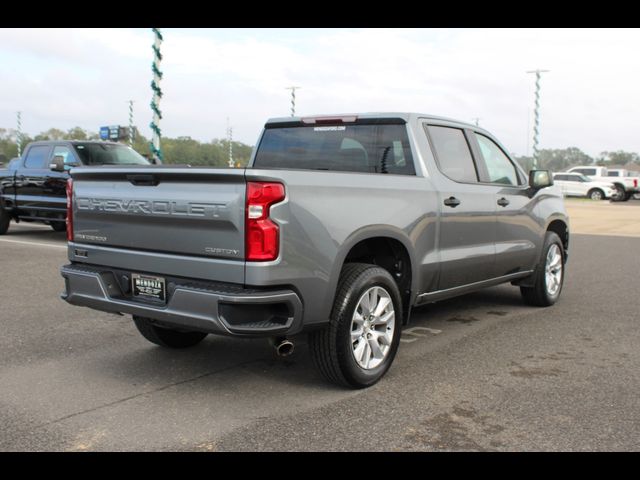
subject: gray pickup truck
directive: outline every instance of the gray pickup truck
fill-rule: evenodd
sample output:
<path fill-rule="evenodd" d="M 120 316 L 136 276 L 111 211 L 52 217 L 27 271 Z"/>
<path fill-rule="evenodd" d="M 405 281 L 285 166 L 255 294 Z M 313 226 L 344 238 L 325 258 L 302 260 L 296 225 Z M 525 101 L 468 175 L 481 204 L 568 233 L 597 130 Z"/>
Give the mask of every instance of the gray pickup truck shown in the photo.
<path fill-rule="evenodd" d="M 398 348 L 402 326 L 408 323 L 412 308 L 509 281 L 519 287 L 526 303 L 542 306 L 553 305 L 561 293 L 569 243 L 568 219 L 561 194 L 546 170 L 524 173 L 490 132 L 469 124 L 413 112 L 271 119 L 267 122 L 247 169 L 191 168 L 187 166 L 110 167 L 73 169 L 69 220 L 68 264 L 60 269 L 66 285 L 62 298 L 69 303 L 108 312 L 131 314 L 140 333 L 151 342 L 179 349 L 197 344 L 209 333 L 245 337 L 269 336 L 282 356 L 293 350 L 292 336 L 307 331 L 311 353 L 321 373 L 331 381 L 357 389 L 377 383 L 389 368 Z"/>

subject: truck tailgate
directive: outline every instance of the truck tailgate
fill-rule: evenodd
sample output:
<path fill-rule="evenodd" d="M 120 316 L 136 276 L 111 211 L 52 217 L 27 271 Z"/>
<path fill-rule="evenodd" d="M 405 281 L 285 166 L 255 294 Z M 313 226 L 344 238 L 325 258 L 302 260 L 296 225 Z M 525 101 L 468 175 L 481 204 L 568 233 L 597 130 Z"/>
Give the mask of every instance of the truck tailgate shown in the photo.
<path fill-rule="evenodd" d="M 88 248 L 87 263 L 100 263 L 100 250 L 113 249 L 123 250 L 123 263 L 131 263 L 132 253 L 137 251 L 141 255 L 158 254 L 154 263 L 161 274 L 163 256 L 175 264 L 176 256 L 189 258 L 188 264 L 201 259 L 210 264 L 212 260 L 230 261 L 237 266 L 239 274 L 244 268 L 244 230 L 245 186 L 244 170 L 154 166 L 138 168 L 107 167 L 75 169 L 72 173 L 74 184 L 73 215 L 74 233 L 74 245 L 82 244 Z M 230 275 L 237 280 L 239 275 Z M 110 255 L 111 263 L 115 257 Z"/>

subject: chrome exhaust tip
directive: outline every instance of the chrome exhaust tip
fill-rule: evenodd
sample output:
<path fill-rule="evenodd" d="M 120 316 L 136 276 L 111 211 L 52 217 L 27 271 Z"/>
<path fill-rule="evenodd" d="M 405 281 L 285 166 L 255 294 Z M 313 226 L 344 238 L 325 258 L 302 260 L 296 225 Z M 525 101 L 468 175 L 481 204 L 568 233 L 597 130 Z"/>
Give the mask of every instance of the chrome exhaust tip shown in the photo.
<path fill-rule="evenodd" d="M 289 340 L 285 338 L 274 339 L 274 342 L 273 342 L 277 355 L 281 357 L 286 357 L 290 355 L 294 352 L 294 344 Z"/>

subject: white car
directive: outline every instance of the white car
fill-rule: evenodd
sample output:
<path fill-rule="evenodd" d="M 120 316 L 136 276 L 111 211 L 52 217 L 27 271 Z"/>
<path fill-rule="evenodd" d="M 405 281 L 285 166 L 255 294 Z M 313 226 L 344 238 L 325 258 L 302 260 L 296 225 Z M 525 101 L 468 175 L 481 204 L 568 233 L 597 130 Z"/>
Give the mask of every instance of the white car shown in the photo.
<path fill-rule="evenodd" d="M 614 183 L 593 180 L 586 176 L 578 173 L 561 172 L 554 174 L 554 184 L 558 185 L 565 196 L 587 197 L 593 200 L 601 200 L 611 198 L 616 195 L 617 191 Z"/>

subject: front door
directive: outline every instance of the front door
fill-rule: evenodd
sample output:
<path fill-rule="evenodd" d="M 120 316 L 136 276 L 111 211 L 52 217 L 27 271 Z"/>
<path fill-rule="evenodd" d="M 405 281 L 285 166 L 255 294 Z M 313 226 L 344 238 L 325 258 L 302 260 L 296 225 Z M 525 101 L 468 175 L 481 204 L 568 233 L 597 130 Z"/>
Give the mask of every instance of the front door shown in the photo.
<path fill-rule="evenodd" d="M 475 132 L 471 135 L 475 141 L 476 156 L 480 159 L 480 181 L 493 191 L 493 201 L 496 208 L 496 237 L 495 241 L 496 255 L 493 277 L 500 277 L 532 269 L 536 263 L 540 240 L 540 227 L 534 215 L 535 202 L 528 186 L 527 178 L 496 142 L 482 133 Z"/>
<path fill-rule="evenodd" d="M 65 172 L 59 172 L 48 169 L 45 176 L 42 193 L 43 199 L 43 209 L 53 215 L 60 216 L 66 216 L 66 183 L 69 176 L 68 171 L 73 166 L 79 165 L 70 146 L 64 145 L 57 145 L 52 149 L 47 166 L 52 162 L 55 156 L 60 156 L 64 158 Z"/>

